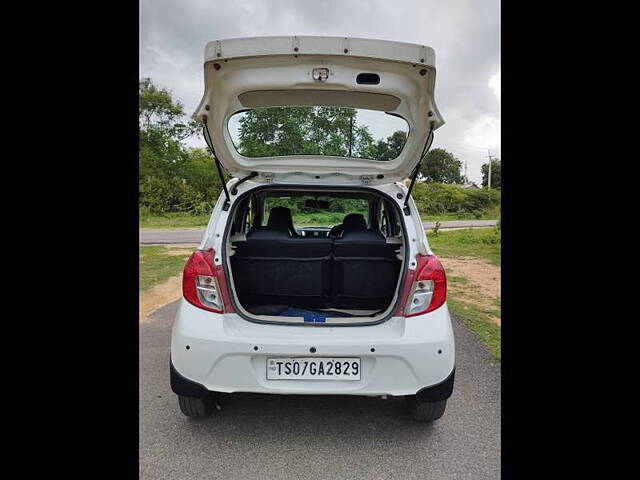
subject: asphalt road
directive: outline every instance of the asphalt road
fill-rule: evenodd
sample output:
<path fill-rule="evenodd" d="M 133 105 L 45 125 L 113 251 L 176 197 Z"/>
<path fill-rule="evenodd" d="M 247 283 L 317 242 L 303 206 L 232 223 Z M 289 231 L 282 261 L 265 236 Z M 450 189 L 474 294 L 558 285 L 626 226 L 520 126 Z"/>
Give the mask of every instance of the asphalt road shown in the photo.
<path fill-rule="evenodd" d="M 483 480 L 500 478 L 500 367 L 495 365 L 487 349 L 454 318 L 456 343 L 456 383 L 444 417 L 430 425 L 414 422 L 404 410 L 404 401 L 400 398 L 387 399 L 343 396 L 295 396 L 236 394 L 228 396 L 222 404 L 222 411 L 207 419 L 196 420 L 185 417 L 180 413 L 176 398 L 170 389 L 168 372 L 170 336 L 177 301 L 154 312 L 149 323 L 140 325 L 140 479 L 379 479 L 466 479 Z"/>
<path fill-rule="evenodd" d="M 202 239 L 205 229 L 145 229 L 139 231 L 139 244 L 176 244 L 199 243 Z M 439 229 L 464 228 L 490 227 L 496 225 L 496 220 L 458 220 L 454 221 L 442 221 Z M 434 228 L 436 222 L 423 222 L 426 229 Z"/>

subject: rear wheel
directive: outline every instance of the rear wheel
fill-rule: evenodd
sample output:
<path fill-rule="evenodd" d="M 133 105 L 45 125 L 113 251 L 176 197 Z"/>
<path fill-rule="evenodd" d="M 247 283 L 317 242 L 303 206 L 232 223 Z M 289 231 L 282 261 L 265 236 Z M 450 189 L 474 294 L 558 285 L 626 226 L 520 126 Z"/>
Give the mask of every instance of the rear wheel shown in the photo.
<path fill-rule="evenodd" d="M 210 398 L 200 398 L 178 395 L 180 409 L 185 416 L 199 418 L 207 417 L 211 415 L 215 409 L 214 401 Z"/>
<path fill-rule="evenodd" d="M 445 412 L 447 400 L 431 401 L 419 401 L 415 395 L 410 395 L 405 397 L 410 414 L 414 420 L 424 422 L 431 422 L 440 418 Z"/>

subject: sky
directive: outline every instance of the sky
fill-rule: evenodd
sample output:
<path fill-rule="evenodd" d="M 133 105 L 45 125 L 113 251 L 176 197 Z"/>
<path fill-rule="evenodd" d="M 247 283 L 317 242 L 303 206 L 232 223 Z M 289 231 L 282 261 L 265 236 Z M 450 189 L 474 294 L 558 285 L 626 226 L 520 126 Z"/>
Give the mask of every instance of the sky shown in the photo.
<path fill-rule="evenodd" d="M 151 78 L 156 85 L 166 88 L 182 103 L 189 116 L 193 113 L 203 93 L 203 62 L 205 45 L 208 41 L 227 38 L 278 35 L 311 35 L 371 38 L 420 44 L 432 47 L 436 55 L 436 78 L 435 97 L 439 110 L 446 122 L 436 133 L 432 148 L 445 148 L 466 164 L 469 181 L 481 182 L 481 165 L 487 162 L 486 155 L 500 156 L 500 0 L 233 0 L 140 0 L 140 76 Z M 188 142 L 194 146 L 204 146 L 204 140 L 195 138 Z"/>

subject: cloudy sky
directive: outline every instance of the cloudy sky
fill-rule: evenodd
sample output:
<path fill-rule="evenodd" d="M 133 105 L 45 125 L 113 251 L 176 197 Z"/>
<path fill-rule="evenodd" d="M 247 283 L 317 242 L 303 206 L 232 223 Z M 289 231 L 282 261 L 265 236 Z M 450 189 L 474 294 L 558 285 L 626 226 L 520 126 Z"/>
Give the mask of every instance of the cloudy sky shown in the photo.
<path fill-rule="evenodd" d="M 399 41 L 428 45 L 436 51 L 436 102 L 447 123 L 437 131 L 433 146 L 447 149 L 468 165 L 468 178 L 479 183 L 481 179 L 480 166 L 487 161 L 488 148 L 492 155 L 500 157 L 500 21 L 499 0 L 233 0 L 140 0 L 140 76 L 151 77 L 154 83 L 170 90 L 183 104 L 188 114 L 193 113 L 203 93 L 203 60 L 205 44 L 211 40 L 228 38 L 275 35 L 316 35 L 360 37 Z M 204 146 L 202 139 L 192 141 L 193 145 Z"/>

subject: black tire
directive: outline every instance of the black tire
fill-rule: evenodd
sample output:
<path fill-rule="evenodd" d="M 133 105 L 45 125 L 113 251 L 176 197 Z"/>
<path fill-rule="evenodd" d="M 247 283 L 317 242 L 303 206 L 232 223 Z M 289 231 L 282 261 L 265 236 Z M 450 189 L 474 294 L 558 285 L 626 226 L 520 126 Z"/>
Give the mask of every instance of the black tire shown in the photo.
<path fill-rule="evenodd" d="M 178 395 L 178 399 L 181 412 L 186 416 L 196 418 L 201 418 L 210 416 L 216 408 L 211 398 L 198 398 Z"/>
<path fill-rule="evenodd" d="M 411 415 L 414 420 L 424 422 L 431 422 L 442 417 L 445 411 L 447 400 L 443 400 L 430 402 L 418 400 L 415 395 L 405 396 L 408 408 Z"/>

